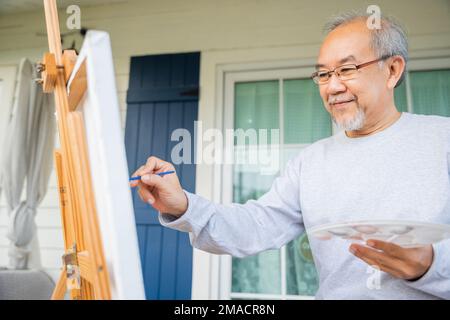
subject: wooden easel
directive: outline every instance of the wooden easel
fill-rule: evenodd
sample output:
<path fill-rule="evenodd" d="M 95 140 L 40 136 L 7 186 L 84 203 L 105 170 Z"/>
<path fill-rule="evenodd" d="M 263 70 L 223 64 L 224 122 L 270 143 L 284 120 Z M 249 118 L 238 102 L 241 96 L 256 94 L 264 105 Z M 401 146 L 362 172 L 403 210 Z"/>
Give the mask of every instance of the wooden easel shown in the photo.
<path fill-rule="evenodd" d="M 63 299 L 67 290 L 70 290 L 70 298 L 75 299 L 111 299 L 111 294 L 108 271 L 106 266 L 98 222 L 89 166 L 85 133 L 82 114 L 76 109 L 87 88 L 86 69 L 86 61 L 83 62 L 75 75 L 70 87 L 70 94 L 68 94 L 66 84 L 72 72 L 77 57 L 74 51 L 66 51 L 62 54 L 58 14 L 55 0 L 44 0 L 46 23 L 50 53 L 45 53 L 39 68 L 41 72 L 43 88 L 44 92 L 54 92 L 60 143 L 60 149 L 54 151 L 54 159 L 57 172 L 61 214 L 65 247 L 65 253 L 63 257 L 63 269 L 52 295 L 52 299 Z"/>

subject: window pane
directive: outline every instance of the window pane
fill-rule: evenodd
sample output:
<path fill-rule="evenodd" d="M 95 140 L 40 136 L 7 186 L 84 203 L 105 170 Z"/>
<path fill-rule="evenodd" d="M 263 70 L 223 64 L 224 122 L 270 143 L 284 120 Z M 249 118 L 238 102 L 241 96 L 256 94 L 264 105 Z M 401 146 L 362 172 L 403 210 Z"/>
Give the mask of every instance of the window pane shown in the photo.
<path fill-rule="evenodd" d="M 232 267 L 232 292 L 254 293 L 277 294 L 281 294 L 281 284 L 280 275 L 281 271 L 280 264 L 280 254 L 279 250 L 268 250 L 257 255 L 244 258 L 243 259 L 233 258 Z"/>
<path fill-rule="evenodd" d="M 246 130 L 252 128 L 257 130 L 262 129 L 279 129 L 279 85 L 277 80 L 272 81 L 244 82 L 235 84 L 235 129 L 242 129 Z"/>
<path fill-rule="evenodd" d="M 399 112 L 407 112 L 408 110 L 407 104 L 406 85 L 406 81 L 402 81 L 404 82 L 398 87 L 394 89 L 394 98 L 396 107 Z"/>
<path fill-rule="evenodd" d="M 279 129 L 279 81 L 268 81 L 244 82 L 235 84 L 235 129 Z M 271 250 L 257 255 L 240 259 L 232 258 L 232 292 L 281 294 L 280 263 L 280 254 L 278 250 Z M 250 199 L 257 199 L 269 189 L 275 176 L 262 175 L 251 166 L 234 165 L 233 192 L 233 202 L 244 203 Z M 271 137 L 270 132 L 267 137 Z"/>
<path fill-rule="evenodd" d="M 450 70 L 436 70 L 434 71 L 418 71 L 410 73 L 410 78 L 414 113 L 422 114 L 446 116 L 450 116 Z"/>
<path fill-rule="evenodd" d="M 274 175 L 262 175 L 258 172 L 249 172 L 245 169 L 252 167 L 240 165 L 236 165 L 234 170 L 233 187 L 233 202 L 240 203 L 244 203 L 248 200 L 253 199 L 257 199 L 269 190 L 275 177 Z"/>
<path fill-rule="evenodd" d="M 304 234 L 289 243 L 286 249 L 287 256 L 286 271 L 287 293 L 291 295 L 303 295 L 314 296 L 318 288 L 318 278 L 309 244 L 306 234 Z"/>
<path fill-rule="evenodd" d="M 280 255 L 279 250 L 270 250 L 272 251 L 263 252 L 257 255 L 240 259 L 236 258 L 232 258 L 232 292 L 258 293 L 277 294 L 281 294 L 280 265 Z M 233 189 L 234 188 L 233 202 L 244 203 L 250 199 L 256 199 L 263 195 L 270 187 L 275 176 L 264 175 L 254 172 L 250 172 L 246 171 L 247 166 L 235 166 Z"/>
<path fill-rule="evenodd" d="M 330 117 L 324 106 L 317 87 L 311 79 L 296 79 L 292 80 L 286 80 L 283 82 L 284 114 L 284 142 L 289 144 L 302 143 L 311 143 L 320 139 L 328 137 L 332 134 L 332 126 Z"/>

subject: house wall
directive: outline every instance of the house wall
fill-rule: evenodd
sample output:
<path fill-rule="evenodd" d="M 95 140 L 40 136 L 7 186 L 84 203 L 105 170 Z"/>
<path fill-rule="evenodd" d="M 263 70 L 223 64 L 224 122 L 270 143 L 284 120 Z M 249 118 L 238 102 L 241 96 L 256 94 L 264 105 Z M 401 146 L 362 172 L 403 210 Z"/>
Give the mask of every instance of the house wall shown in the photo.
<path fill-rule="evenodd" d="M 136 0 L 121 3 L 91 7 L 81 7 L 82 26 L 108 31 L 111 37 L 118 94 L 124 129 L 126 112 L 126 92 L 128 84 L 130 56 L 140 55 L 198 51 L 202 51 L 201 72 L 201 93 L 198 118 L 203 121 L 204 128 L 215 126 L 218 87 L 220 83 L 217 74 L 222 66 L 273 61 L 279 63 L 292 60 L 305 61 L 314 61 L 323 37 L 322 26 L 329 16 L 339 12 L 357 8 L 364 10 L 372 1 L 345 0 L 337 1 L 327 0 L 317 1 L 295 0 L 192 0 L 188 1 Z M 395 1 L 379 0 L 376 4 L 385 12 L 395 15 L 408 28 L 411 56 L 450 55 L 450 2 L 446 0 L 402 0 Z M 48 49 L 45 34 L 45 23 L 43 11 L 0 16 L 0 66 L 17 65 L 22 56 L 37 62 Z M 48 192 L 37 213 L 38 234 L 41 251 L 42 266 L 56 279 L 60 267 L 63 244 L 55 174 L 52 174 Z M 194 250 L 193 298 L 217 298 L 219 282 L 217 257 Z M 213 167 L 201 165 L 197 171 L 197 192 L 214 200 Z M 0 202 L 0 265 L 7 265 L 6 212 L 4 198 Z M 67 31 L 64 22 L 68 15 L 62 9 L 59 14 L 63 33 Z M 75 39 L 78 45 L 82 40 L 78 36 L 66 38 L 64 46 L 68 46 Z"/>

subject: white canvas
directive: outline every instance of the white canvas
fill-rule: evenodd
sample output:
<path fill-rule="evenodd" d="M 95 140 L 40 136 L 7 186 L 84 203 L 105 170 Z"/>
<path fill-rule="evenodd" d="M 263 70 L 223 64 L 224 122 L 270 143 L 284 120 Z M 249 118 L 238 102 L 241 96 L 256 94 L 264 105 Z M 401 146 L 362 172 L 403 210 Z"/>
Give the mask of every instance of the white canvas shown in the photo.
<path fill-rule="evenodd" d="M 86 36 L 73 73 L 73 77 L 84 59 L 86 59 L 87 91 L 78 108 L 83 112 L 87 141 L 91 174 L 99 223 L 104 249 L 104 253 L 110 277 L 112 299 L 145 299 L 144 286 L 141 268 L 136 227 L 133 209 L 131 190 L 128 181 L 128 172 L 124 142 L 121 130 L 120 116 L 109 35 L 105 32 L 97 31 L 89 31 Z"/>

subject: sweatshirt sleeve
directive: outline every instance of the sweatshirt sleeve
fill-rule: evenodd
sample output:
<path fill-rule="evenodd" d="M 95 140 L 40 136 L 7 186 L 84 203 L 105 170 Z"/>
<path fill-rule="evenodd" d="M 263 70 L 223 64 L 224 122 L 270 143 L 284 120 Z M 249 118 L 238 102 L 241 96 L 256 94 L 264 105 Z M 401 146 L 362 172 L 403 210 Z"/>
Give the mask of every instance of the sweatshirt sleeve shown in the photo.
<path fill-rule="evenodd" d="M 425 275 L 424 275 L 419 279 L 415 281 L 407 281 L 407 284 L 412 287 L 444 299 L 450 299 L 450 239 L 433 244 L 434 255 L 432 265 Z M 450 118 L 445 118 L 445 131 L 447 142 L 447 158 L 448 176 L 450 181 Z"/>
<path fill-rule="evenodd" d="M 424 275 L 419 279 L 415 281 L 405 281 L 409 286 L 444 299 L 450 299 L 450 240 L 446 240 L 433 244 L 434 256 L 432 264 L 430 268 L 425 275 Z"/>
<path fill-rule="evenodd" d="M 228 254 L 238 257 L 253 255 L 265 250 L 279 248 L 299 235 L 304 229 L 300 205 L 300 156 L 288 162 L 282 175 L 276 178 L 270 190 L 257 200 L 250 200 L 244 204 L 235 204 L 225 205 L 214 203 L 200 196 L 185 191 L 188 199 L 188 208 L 185 214 L 178 218 L 159 212 L 159 220 L 163 226 L 190 233 L 191 244 L 198 249 L 217 254 Z"/>

